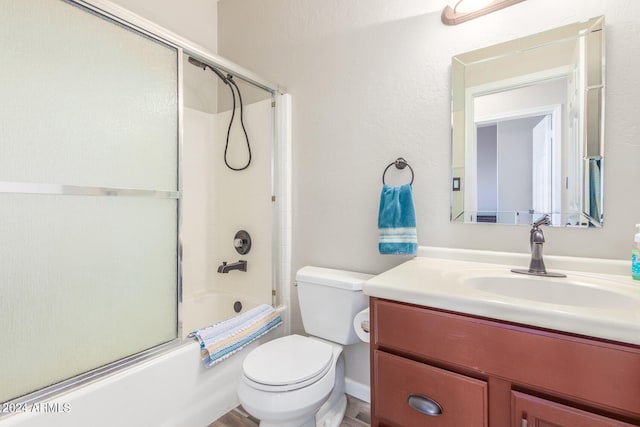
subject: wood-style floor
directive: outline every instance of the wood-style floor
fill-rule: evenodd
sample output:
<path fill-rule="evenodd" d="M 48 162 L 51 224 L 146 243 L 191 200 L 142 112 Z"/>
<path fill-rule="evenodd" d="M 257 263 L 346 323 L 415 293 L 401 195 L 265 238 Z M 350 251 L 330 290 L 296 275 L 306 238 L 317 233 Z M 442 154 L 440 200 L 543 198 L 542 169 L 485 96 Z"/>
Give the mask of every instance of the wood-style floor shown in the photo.
<path fill-rule="evenodd" d="M 359 400 L 350 396 L 347 396 L 348 403 L 345 415 L 340 427 L 366 427 L 370 426 L 370 407 L 368 403 Z M 239 407 L 229 412 L 216 421 L 209 425 L 209 427 L 257 427 L 259 422 L 254 418 L 249 415 Z"/>

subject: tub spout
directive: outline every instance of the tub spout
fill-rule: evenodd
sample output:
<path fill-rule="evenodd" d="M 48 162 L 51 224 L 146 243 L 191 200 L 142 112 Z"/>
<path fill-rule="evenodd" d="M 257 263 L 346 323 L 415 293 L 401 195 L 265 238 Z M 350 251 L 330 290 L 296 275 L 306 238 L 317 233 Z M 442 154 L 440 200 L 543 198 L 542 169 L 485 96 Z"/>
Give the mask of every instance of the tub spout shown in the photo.
<path fill-rule="evenodd" d="M 232 270 L 239 270 L 245 272 L 247 271 L 247 261 L 245 260 L 238 260 L 240 261 L 234 263 L 228 264 L 227 262 L 223 262 L 218 268 L 218 273 L 228 273 Z"/>

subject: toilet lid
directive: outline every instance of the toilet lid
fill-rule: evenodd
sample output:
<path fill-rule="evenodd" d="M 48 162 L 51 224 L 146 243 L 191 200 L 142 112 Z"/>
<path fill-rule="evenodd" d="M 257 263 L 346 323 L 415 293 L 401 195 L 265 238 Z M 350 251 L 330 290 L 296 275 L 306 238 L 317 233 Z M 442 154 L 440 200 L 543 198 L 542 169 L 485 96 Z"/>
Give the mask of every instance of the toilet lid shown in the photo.
<path fill-rule="evenodd" d="M 332 345 L 298 335 L 290 335 L 271 341 L 260 346 L 247 355 L 243 363 L 244 375 L 253 382 L 270 386 L 281 386 L 288 389 L 295 389 L 297 384 L 301 387 L 314 382 L 315 378 L 324 375 L 329 369 L 332 362 L 333 350 Z"/>

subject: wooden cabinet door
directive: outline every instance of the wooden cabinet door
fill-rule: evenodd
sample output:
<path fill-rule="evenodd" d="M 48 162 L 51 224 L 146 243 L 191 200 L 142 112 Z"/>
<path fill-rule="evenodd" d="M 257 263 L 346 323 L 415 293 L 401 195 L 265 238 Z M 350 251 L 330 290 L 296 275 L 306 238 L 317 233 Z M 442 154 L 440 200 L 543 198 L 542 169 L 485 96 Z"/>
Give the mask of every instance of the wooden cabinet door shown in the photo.
<path fill-rule="evenodd" d="M 512 391 L 512 427 L 633 427 L 632 425 L 609 418 L 539 398 L 519 392 Z"/>
<path fill-rule="evenodd" d="M 487 386 L 486 382 L 471 378 L 387 353 L 375 350 L 374 355 L 374 364 L 375 374 L 373 387 L 375 387 L 374 418 L 379 422 L 378 426 L 409 427 L 487 427 L 488 422 L 487 411 Z"/>

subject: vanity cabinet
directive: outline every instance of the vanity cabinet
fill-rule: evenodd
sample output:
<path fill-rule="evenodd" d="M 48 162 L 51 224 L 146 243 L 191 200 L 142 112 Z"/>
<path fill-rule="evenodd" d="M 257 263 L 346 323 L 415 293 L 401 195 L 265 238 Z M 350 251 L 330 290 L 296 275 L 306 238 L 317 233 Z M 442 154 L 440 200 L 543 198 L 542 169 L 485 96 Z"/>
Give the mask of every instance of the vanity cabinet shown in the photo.
<path fill-rule="evenodd" d="M 512 394 L 512 425 L 520 427 L 553 427 L 557 426 L 594 427 L 617 427 L 632 426 L 632 424 L 623 422 L 607 417 L 550 401 L 514 391 Z"/>
<path fill-rule="evenodd" d="M 447 426 L 466 427 L 605 427 L 640 426 L 640 347 L 581 337 L 563 333 L 371 297 L 371 362 L 372 426 L 407 427 L 443 427 Z"/>

